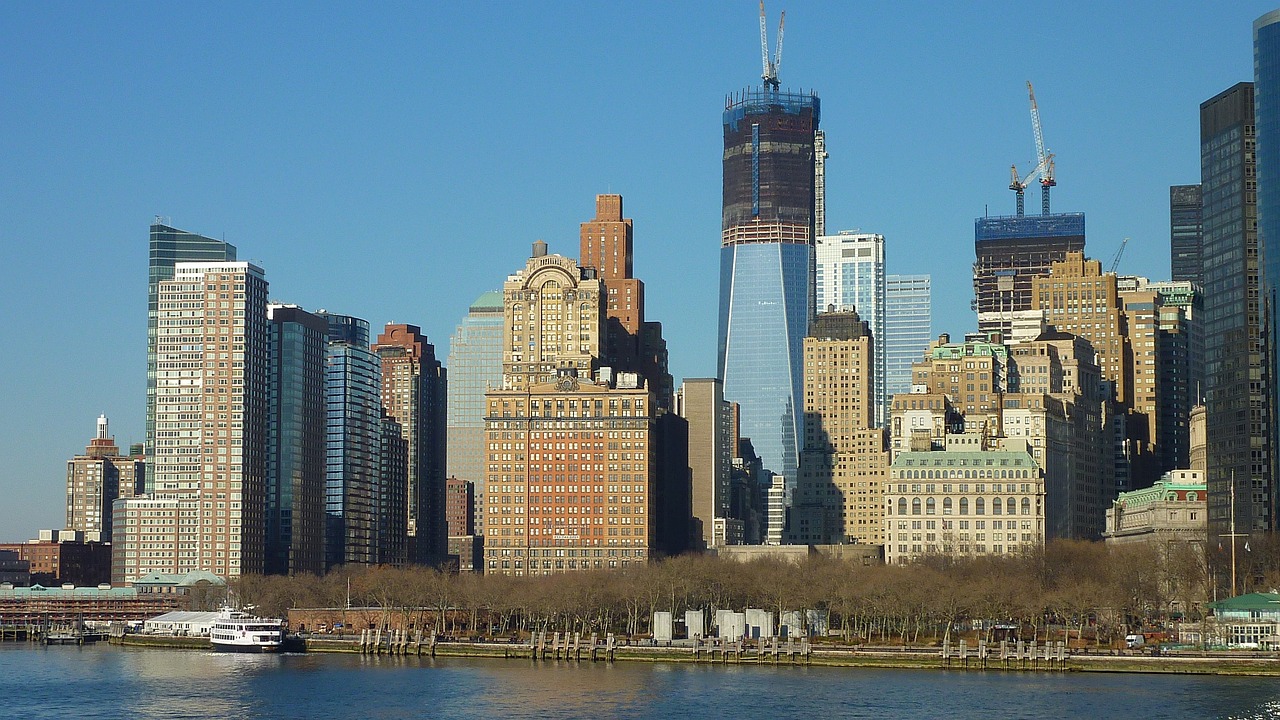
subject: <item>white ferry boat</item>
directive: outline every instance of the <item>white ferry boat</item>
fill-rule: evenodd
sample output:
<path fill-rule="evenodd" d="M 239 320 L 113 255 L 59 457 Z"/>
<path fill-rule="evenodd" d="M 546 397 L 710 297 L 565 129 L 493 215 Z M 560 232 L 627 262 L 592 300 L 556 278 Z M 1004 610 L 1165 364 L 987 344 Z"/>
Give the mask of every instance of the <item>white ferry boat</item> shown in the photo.
<path fill-rule="evenodd" d="M 213 650 L 237 652 L 276 652 L 280 650 L 283 639 L 283 622 L 278 619 L 259 618 L 235 610 L 223 609 L 210 627 L 210 639 Z"/>

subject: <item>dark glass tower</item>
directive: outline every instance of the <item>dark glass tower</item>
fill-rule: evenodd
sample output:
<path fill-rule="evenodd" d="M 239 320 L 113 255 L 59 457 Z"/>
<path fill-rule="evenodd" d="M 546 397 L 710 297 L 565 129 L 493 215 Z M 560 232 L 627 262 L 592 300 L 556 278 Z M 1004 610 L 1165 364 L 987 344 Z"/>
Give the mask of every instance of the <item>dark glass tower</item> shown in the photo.
<path fill-rule="evenodd" d="M 1268 528 L 1275 530 L 1280 513 L 1277 509 L 1274 484 L 1280 476 L 1280 429 L 1275 426 L 1280 413 L 1280 279 L 1280 10 L 1273 10 L 1255 20 L 1253 27 L 1255 62 L 1255 105 L 1257 148 L 1257 173 L 1256 180 L 1259 254 L 1261 265 L 1261 294 L 1264 331 L 1263 345 L 1267 352 L 1263 380 L 1266 386 L 1265 403 L 1267 438 L 1269 446 L 1267 484 L 1261 491 L 1255 490 L 1253 503 L 1263 502 L 1266 509 L 1254 507 L 1254 516 L 1264 511 Z"/>
<path fill-rule="evenodd" d="M 1191 281 L 1198 286 L 1202 284 L 1202 244 L 1203 240 L 1201 186 L 1197 185 L 1176 185 L 1170 187 L 1171 269 L 1173 281 Z"/>
<path fill-rule="evenodd" d="M 148 289 L 148 336 L 145 439 L 147 455 L 151 455 L 155 448 L 155 406 L 157 359 L 158 288 L 161 281 L 174 279 L 176 262 L 230 262 L 236 260 L 236 247 L 228 243 L 174 228 L 161 222 L 157 219 L 150 227 Z M 145 490 L 149 493 L 154 491 L 154 481 L 148 473 Z"/>
<path fill-rule="evenodd" d="M 1202 179 L 1204 324 L 1207 445 L 1206 449 L 1208 514 L 1211 536 L 1228 532 L 1232 517 L 1232 485 L 1234 481 L 1234 517 L 1237 530 L 1271 528 L 1273 515 L 1268 404 L 1265 389 L 1262 303 L 1259 298 L 1259 276 L 1256 187 L 1254 85 L 1246 82 L 1231 87 L 1200 105 Z"/>
<path fill-rule="evenodd" d="M 294 306 L 272 305 L 268 307 L 271 358 L 269 371 L 266 536 L 265 571 L 272 574 L 324 573 L 324 495 L 326 468 L 325 356 L 327 325 L 325 319 Z"/>
<path fill-rule="evenodd" d="M 378 551 L 377 527 L 381 487 L 382 410 L 379 395 L 381 383 L 381 363 L 370 348 L 368 323 L 362 319 L 319 311 L 328 323 L 328 340 L 326 352 L 326 415 L 325 558 L 326 568 L 347 563 L 369 564 L 377 561 Z"/>
<path fill-rule="evenodd" d="M 816 95 L 777 91 L 768 85 L 728 98 L 723 117 L 723 203 L 719 323 L 718 376 L 724 380 L 724 398 L 741 405 L 741 436 L 750 437 L 765 466 L 794 484 L 796 476 L 802 383 L 803 341 L 812 317 L 816 187 L 815 139 L 819 130 L 820 102 Z"/>

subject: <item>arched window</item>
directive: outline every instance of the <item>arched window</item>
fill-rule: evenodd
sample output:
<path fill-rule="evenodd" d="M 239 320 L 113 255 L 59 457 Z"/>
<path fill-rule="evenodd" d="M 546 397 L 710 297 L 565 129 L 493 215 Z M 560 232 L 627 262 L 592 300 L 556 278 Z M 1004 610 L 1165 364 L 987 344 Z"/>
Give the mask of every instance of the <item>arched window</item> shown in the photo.
<path fill-rule="evenodd" d="M 929 497 L 926 501 L 926 515 L 936 515 L 936 503 L 935 498 Z"/>
<path fill-rule="evenodd" d="M 968 498 L 962 497 L 959 502 L 959 515 L 969 515 L 969 505 Z"/>
<path fill-rule="evenodd" d="M 992 506 L 992 515 L 1001 515 L 1002 513 L 1003 504 L 1001 499 L 997 497 L 993 499 Z"/>
<path fill-rule="evenodd" d="M 912 515 L 921 515 L 921 502 L 920 498 L 914 498 L 912 501 Z"/>
<path fill-rule="evenodd" d="M 1198 499 L 1198 494 L 1195 492 L 1188 492 L 1187 495 L 1187 502 L 1196 502 Z"/>
<path fill-rule="evenodd" d="M 898 508 L 897 515 L 907 515 L 907 500 L 904 498 L 899 498 L 898 503 Z"/>
<path fill-rule="evenodd" d="M 1031 515 L 1030 502 L 1029 498 L 1023 498 L 1021 502 L 1021 515 Z"/>
<path fill-rule="evenodd" d="M 952 499 L 949 497 L 943 499 L 943 515 L 952 515 L 953 506 Z"/>
<path fill-rule="evenodd" d="M 977 497 L 975 501 L 975 515 L 985 515 L 985 499 L 981 497 Z"/>

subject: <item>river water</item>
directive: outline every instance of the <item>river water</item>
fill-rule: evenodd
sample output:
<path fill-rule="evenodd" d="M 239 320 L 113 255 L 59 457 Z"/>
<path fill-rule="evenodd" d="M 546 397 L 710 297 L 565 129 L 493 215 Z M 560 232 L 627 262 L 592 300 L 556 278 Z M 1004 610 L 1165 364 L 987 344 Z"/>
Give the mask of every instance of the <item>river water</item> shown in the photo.
<path fill-rule="evenodd" d="M 0 709 L 8 718 L 552 718 L 906 718 L 1096 718 L 1101 719 L 1280 718 L 1280 679 L 1095 673 L 1023 674 L 994 671 L 888 670 L 781 666 L 546 662 L 315 654 L 273 656 L 99 646 L 46 648 L 22 643 L 1 643 L 0 648 Z"/>

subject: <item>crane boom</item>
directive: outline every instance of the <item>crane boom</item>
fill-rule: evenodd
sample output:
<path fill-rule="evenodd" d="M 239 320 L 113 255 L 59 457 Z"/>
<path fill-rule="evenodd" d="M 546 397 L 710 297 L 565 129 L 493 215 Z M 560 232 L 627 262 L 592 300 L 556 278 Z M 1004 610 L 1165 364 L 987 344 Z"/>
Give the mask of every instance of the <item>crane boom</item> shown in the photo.
<path fill-rule="evenodd" d="M 783 37 L 785 22 L 785 9 L 781 14 L 779 28 L 777 36 L 777 43 L 772 68 L 772 72 L 775 82 L 775 86 L 779 74 L 782 55 Z"/>
<path fill-rule="evenodd" d="M 768 45 L 764 0 L 760 0 L 760 14 L 759 19 L 761 43 L 762 65 L 762 78 L 768 83 L 770 76 L 770 66 L 768 54 Z"/>
<path fill-rule="evenodd" d="M 1036 147 L 1038 161 L 1042 166 L 1046 161 L 1046 153 L 1043 140 L 1041 125 L 1038 109 L 1033 87 L 1029 80 L 1027 83 L 1029 93 L 1030 103 L 1030 112 L 1032 121 L 1034 138 Z"/>
<path fill-rule="evenodd" d="M 1128 237 L 1123 238 L 1121 246 L 1113 258 L 1108 272 L 1114 274 L 1116 271 L 1123 255 L 1130 238 Z"/>

